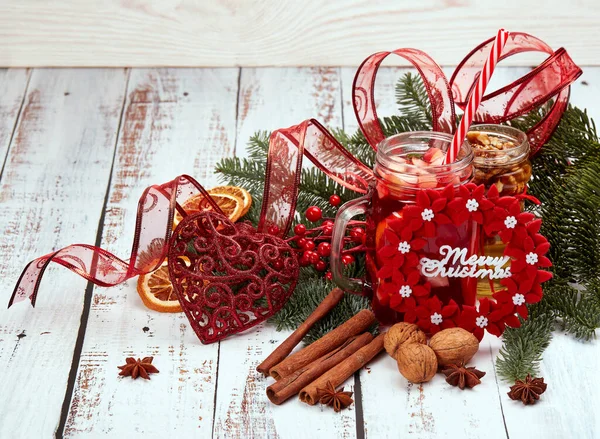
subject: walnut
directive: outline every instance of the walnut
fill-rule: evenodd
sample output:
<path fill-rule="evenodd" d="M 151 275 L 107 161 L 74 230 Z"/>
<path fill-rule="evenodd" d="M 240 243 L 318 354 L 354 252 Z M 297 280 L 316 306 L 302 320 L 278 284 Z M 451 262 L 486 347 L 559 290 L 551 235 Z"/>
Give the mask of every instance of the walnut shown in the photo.
<path fill-rule="evenodd" d="M 475 145 L 486 146 L 491 144 L 490 139 L 488 135 L 487 134 L 476 131 L 469 131 L 467 134 L 467 138 L 470 143 Z"/>
<path fill-rule="evenodd" d="M 396 359 L 400 373 L 409 381 L 413 383 L 429 382 L 436 374 L 438 366 L 436 355 L 432 349 L 425 344 L 415 343 L 404 343 L 398 350 Z"/>
<path fill-rule="evenodd" d="M 391 357 L 396 358 L 397 352 L 401 345 L 408 342 L 412 343 L 427 344 L 427 339 L 425 333 L 419 329 L 417 325 L 403 322 L 393 325 L 385 335 L 384 340 L 384 346 L 387 352 Z"/>
<path fill-rule="evenodd" d="M 429 345 L 434 351 L 440 366 L 445 366 L 451 364 L 458 364 L 456 365 L 466 364 L 475 354 L 478 350 L 479 346 L 479 342 L 473 334 L 461 328 L 450 328 L 441 331 L 434 335 L 430 340 Z"/>

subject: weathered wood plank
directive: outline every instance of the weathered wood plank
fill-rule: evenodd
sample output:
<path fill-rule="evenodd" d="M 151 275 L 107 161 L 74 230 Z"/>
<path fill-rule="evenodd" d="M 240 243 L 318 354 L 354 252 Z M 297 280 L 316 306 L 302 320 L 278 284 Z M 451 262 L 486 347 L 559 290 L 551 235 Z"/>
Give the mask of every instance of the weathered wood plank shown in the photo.
<path fill-rule="evenodd" d="M 241 78 L 238 126 L 237 156 L 245 156 L 245 143 L 256 131 L 263 130 L 271 131 L 297 124 L 308 118 L 315 118 L 328 127 L 341 127 L 342 123 L 340 108 L 340 83 L 339 69 L 326 67 L 311 67 L 309 68 L 277 68 L 243 69 Z"/>
<path fill-rule="evenodd" d="M 12 136 L 16 127 L 17 119 L 22 106 L 30 73 L 28 69 L 0 69 L 0 163 L 3 163 L 7 153 Z"/>
<path fill-rule="evenodd" d="M 274 381 L 270 378 L 266 379 L 256 372 L 256 367 L 289 333 L 277 332 L 271 325 L 259 325 L 257 329 L 222 341 L 220 347 L 219 375 L 214 430 L 214 438 L 305 438 L 308 431 L 316 437 L 355 437 L 355 416 L 354 407 L 339 414 L 304 404 L 295 399 L 290 400 L 280 406 L 271 405 L 265 394 L 267 386 Z M 339 85 L 339 70 L 330 68 L 284 69 L 242 69 L 238 126 L 237 154 L 243 156 L 247 139 L 257 130 L 271 130 L 296 124 L 307 118 L 316 117 L 327 125 L 341 127 L 341 99 Z M 352 378 L 345 384 L 352 386 Z"/>
<path fill-rule="evenodd" d="M 209 437 L 212 429 L 213 403 L 216 380 L 218 345 L 201 345 L 183 314 L 162 314 L 146 309 L 136 293 L 136 278 L 113 289 L 95 288 L 84 346 L 64 433 L 65 437 L 97 435 L 125 436 L 134 432 L 145 437 L 163 437 L 168 432 L 184 437 Z M 233 154 L 235 133 L 238 69 L 160 69 L 140 70 L 134 69 L 131 73 L 117 150 L 103 232 L 102 246 L 119 255 L 128 256 L 134 231 L 137 201 L 144 188 L 151 184 L 165 182 L 184 172 L 192 175 L 209 188 L 217 182 L 212 170 L 219 158 Z M 149 381 L 118 378 L 118 368 L 128 356 L 142 357 L 152 355 L 159 372 Z"/>
<path fill-rule="evenodd" d="M 80 324 L 86 281 L 63 268 L 49 268 L 34 310 L 24 303 L 7 310 L 5 305 L 24 265 L 33 258 L 74 242 L 94 242 L 109 178 L 119 118 L 125 90 L 126 74 L 123 69 L 106 70 L 34 70 L 7 160 L 0 191 L 1 213 L 0 277 L 3 304 L 0 308 L 0 368 L 2 375 L 0 382 L 0 414 L 0 437 L 51 437 L 57 428 Z M 14 87 L 22 87 L 24 82 L 20 79 Z"/>
<path fill-rule="evenodd" d="M 584 64 L 598 64 L 599 43 L 592 37 L 600 17 L 600 11 L 595 0 L 579 0 L 566 7 L 562 0 L 512 0 L 501 2 L 430 0 L 423 2 L 338 0 L 334 2 L 281 0 L 255 0 L 251 2 L 224 0 L 199 1 L 185 0 L 137 1 L 107 0 L 92 4 L 75 0 L 59 0 L 48 4 L 18 0 L 4 0 L 0 5 L 0 65 L 11 66 L 260 66 L 336 65 L 356 66 L 370 53 L 402 47 L 416 47 L 431 53 L 442 64 L 455 65 L 476 45 L 493 35 L 496 29 L 507 25 L 513 30 L 524 30 L 540 37 L 554 47 L 566 46 L 573 54 L 575 59 Z M 509 60 L 527 66 L 536 55 L 526 54 Z"/>

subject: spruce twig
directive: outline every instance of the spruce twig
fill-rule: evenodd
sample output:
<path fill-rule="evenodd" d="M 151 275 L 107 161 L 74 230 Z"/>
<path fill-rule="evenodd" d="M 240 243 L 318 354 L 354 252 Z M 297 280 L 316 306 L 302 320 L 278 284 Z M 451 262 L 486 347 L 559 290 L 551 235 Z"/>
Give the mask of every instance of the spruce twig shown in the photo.
<path fill-rule="evenodd" d="M 400 113 L 413 122 L 417 122 L 423 125 L 423 130 L 430 130 L 432 125 L 432 118 L 428 95 L 424 84 L 419 76 L 407 72 L 399 81 L 396 86 L 396 99 L 399 106 Z"/>

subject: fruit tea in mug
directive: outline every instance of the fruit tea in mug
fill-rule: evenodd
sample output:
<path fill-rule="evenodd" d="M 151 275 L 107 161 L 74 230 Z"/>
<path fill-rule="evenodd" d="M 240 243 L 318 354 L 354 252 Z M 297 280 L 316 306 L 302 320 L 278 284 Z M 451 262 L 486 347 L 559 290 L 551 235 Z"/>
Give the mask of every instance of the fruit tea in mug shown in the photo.
<path fill-rule="evenodd" d="M 405 208 L 416 203 L 417 193 L 426 189 L 442 190 L 450 184 L 456 188 L 471 181 L 473 154 L 471 147 L 465 141 L 455 163 L 443 164 L 446 150 L 451 144 L 452 136 L 444 133 L 430 132 L 409 132 L 387 138 L 378 145 L 374 172 L 376 179 L 366 196 L 347 203 L 338 210 L 333 235 L 331 264 L 334 281 L 342 288 L 348 291 L 360 291 L 372 297 L 372 307 L 380 322 L 387 324 L 402 320 L 404 311 L 390 300 L 391 296 L 402 297 L 407 300 L 413 300 L 421 294 L 424 282 L 428 282 L 431 296 L 437 296 L 445 305 L 452 299 L 459 305 L 475 305 L 477 280 L 473 277 L 457 277 L 437 275 L 429 277 L 423 273 L 421 264 L 417 261 L 415 269 L 403 272 L 402 263 L 404 257 L 417 257 L 410 253 L 410 239 L 405 231 L 394 228 L 394 224 L 403 218 Z M 443 260 L 446 249 L 459 249 L 466 259 L 477 251 L 476 226 L 471 220 L 455 226 L 451 221 L 442 221 L 432 209 L 423 210 L 421 221 L 435 223 L 435 235 L 423 238 L 426 244 L 419 251 L 419 259 Z M 340 260 L 343 237 L 349 220 L 360 213 L 366 215 L 366 265 L 367 271 L 365 279 L 351 279 L 344 277 Z M 460 270 L 461 258 L 451 258 L 446 263 L 446 269 Z"/>
<path fill-rule="evenodd" d="M 526 134 L 516 128 L 500 125 L 473 125 L 467 135 L 467 139 L 473 150 L 474 156 L 473 164 L 474 168 L 473 183 L 482 184 L 487 188 L 495 184 L 501 196 L 513 196 L 523 194 L 532 175 L 532 167 L 529 160 L 530 146 Z M 506 246 L 499 237 L 484 238 L 480 243 L 481 251 L 488 255 L 495 257 L 502 257 Z M 503 289 L 498 280 L 492 280 L 486 278 L 478 280 L 477 296 L 490 296 L 495 292 Z"/>

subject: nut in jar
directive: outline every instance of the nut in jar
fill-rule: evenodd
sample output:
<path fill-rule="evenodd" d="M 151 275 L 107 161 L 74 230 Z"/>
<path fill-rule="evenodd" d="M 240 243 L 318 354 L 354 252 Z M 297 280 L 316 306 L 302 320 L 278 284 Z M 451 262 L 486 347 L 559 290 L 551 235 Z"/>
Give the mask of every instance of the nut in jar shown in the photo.
<path fill-rule="evenodd" d="M 467 139 L 473 149 L 475 157 L 473 162 L 475 170 L 472 181 L 477 184 L 484 184 L 487 188 L 495 184 L 502 196 L 510 196 L 523 193 L 531 176 L 532 168 L 528 157 L 530 149 L 526 134 L 516 128 L 500 125 L 474 125 L 467 135 Z"/>
<path fill-rule="evenodd" d="M 487 189 L 495 184 L 501 196 L 514 196 L 524 192 L 532 173 L 532 168 L 529 159 L 530 148 L 527 136 L 524 132 L 512 127 L 500 125 L 487 124 L 472 126 L 467 134 L 467 140 L 474 153 L 473 168 L 474 166 L 473 182 L 477 184 L 484 184 Z M 489 256 L 498 257 L 504 255 L 505 245 L 499 237 L 489 238 L 482 237 L 483 253 Z M 503 288 L 498 280 L 492 281 L 479 279 L 477 283 L 477 297 L 491 296 Z"/>

